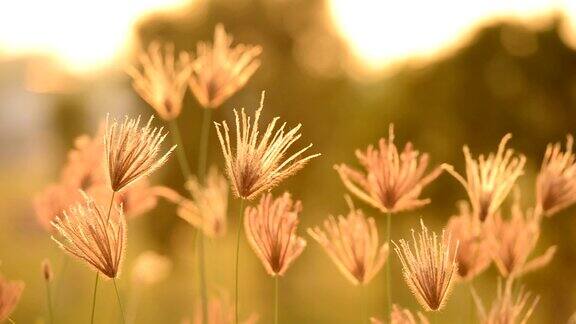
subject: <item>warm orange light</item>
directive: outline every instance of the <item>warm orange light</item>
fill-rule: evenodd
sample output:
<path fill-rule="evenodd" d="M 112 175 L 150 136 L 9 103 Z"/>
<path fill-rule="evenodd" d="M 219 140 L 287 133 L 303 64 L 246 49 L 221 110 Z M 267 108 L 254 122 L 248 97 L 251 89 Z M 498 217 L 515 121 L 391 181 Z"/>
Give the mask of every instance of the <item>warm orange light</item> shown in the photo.
<path fill-rule="evenodd" d="M 25 54 L 48 56 L 55 59 L 64 66 L 76 72 L 85 72 L 99 69 L 106 66 L 116 58 L 130 45 L 133 28 L 138 19 L 153 10 L 178 8 L 191 0 L 101 0 L 97 1 L 83 0 L 52 0 L 48 1 L 26 0 L 0 1 L 0 55 L 15 56 Z"/>
<path fill-rule="evenodd" d="M 562 12 L 571 19 L 567 25 L 576 26 L 576 17 L 575 13 L 576 0 L 555 1 L 551 0 L 485 0 L 469 1 L 447 0 L 424 1 L 416 0 L 390 1 L 366 0 L 331 0 L 330 5 L 331 15 L 337 28 L 348 42 L 353 52 L 368 69 L 379 69 L 402 59 L 416 57 L 426 57 L 457 44 L 477 26 L 496 19 L 505 18 L 521 19 L 526 21 L 555 12 Z"/>

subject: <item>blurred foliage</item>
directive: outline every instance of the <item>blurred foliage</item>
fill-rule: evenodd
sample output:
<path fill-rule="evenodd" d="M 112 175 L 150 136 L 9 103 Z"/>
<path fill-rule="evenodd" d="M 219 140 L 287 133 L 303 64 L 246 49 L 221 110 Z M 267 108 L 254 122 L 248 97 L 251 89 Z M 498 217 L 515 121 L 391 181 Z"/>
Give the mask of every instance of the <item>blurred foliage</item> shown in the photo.
<path fill-rule="evenodd" d="M 303 123 L 303 142 L 314 142 L 314 150 L 324 154 L 275 191 L 289 190 L 305 204 L 299 233 L 306 237 L 305 229 L 322 221 L 327 215 L 345 213 L 344 188 L 331 166 L 341 162 L 355 164 L 354 151 L 387 136 L 388 124 L 395 123 L 398 144 L 411 140 L 419 150 L 431 153 L 433 165 L 446 162 L 463 171 L 462 145 L 468 144 L 474 154 L 493 152 L 504 133 L 513 132 L 511 146 L 526 155 L 529 161 L 526 174 L 519 183 L 527 207 L 532 205 L 535 176 L 547 142 L 564 141 L 565 134 L 574 132 L 576 124 L 576 53 L 565 45 L 558 35 L 559 17 L 544 29 L 534 30 L 509 22 L 496 23 L 480 30 L 459 49 L 426 65 L 417 66 L 408 61 L 393 74 L 370 82 L 359 81 L 346 73 L 350 54 L 328 21 L 325 2 L 321 1 L 211 1 L 176 17 L 157 15 L 141 23 L 138 34 L 143 46 L 156 39 L 173 42 L 179 50 L 193 50 L 197 41 L 211 39 L 215 24 L 222 21 L 238 42 L 263 45 L 262 66 L 247 86 L 212 115 L 216 121 L 233 119 L 232 108 L 245 107 L 251 112 L 258 106 L 260 91 L 267 90 L 263 121 L 278 115 L 290 125 Z M 192 312 L 197 279 L 193 261 L 192 230 L 175 216 L 173 206 L 163 202 L 156 210 L 130 224 L 128 257 L 121 283 L 125 299 L 130 296 L 128 276 L 131 262 L 140 251 L 154 249 L 171 256 L 176 264 L 172 279 L 143 294 L 137 323 L 176 323 Z M 25 174 L 10 174 L 2 187 L 0 206 L 10 215 L 0 222 L 2 229 L 0 255 L 3 273 L 12 278 L 23 278 L 28 284 L 23 301 L 13 317 L 19 323 L 30 323 L 42 316 L 44 309 L 43 289 L 39 267 L 44 256 L 50 256 L 58 270 L 62 265 L 63 257 L 45 233 L 35 227 L 29 199 L 50 181 L 21 185 L 10 185 L 27 179 Z M 359 313 L 360 290 L 350 286 L 315 242 L 309 240 L 308 248 L 281 281 L 281 318 L 283 323 L 356 323 Z M 576 309 L 576 278 L 572 270 L 576 261 L 574 207 L 550 219 L 544 219 L 539 251 L 550 245 L 558 245 L 559 251 L 549 267 L 523 278 L 522 283 L 541 298 L 532 322 L 563 323 Z M 455 202 L 466 197 L 459 183 L 445 174 L 425 191 L 424 196 L 432 198 L 432 204 L 420 210 L 394 216 L 392 239 L 406 237 L 421 217 L 436 230 L 440 230 L 450 215 L 456 212 Z M 241 258 L 241 313 L 255 311 L 261 315 L 262 323 L 268 323 L 272 312 L 273 283 L 244 241 Z M 88 316 L 93 274 L 76 261 L 69 261 L 62 281 L 57 310 L 61 321 L 75 323 Z M 225 240 L 209 242 L 209 275 L 212 292 L 233 288 L 233 235 L 229 233 Z M 81 98 L 61 98 L 53 119 L 67 148 L 75 135 L 85 132 Z M 192 165 L 196 161 L 201 112 L 195 99 L 187 94 L 184 111 L 178 121 L 184 135 L 184 143 Z M 445 311 L 436 317 L 438 322 L 453 323 L 468 319 L 470 299 L 467 287 L 455 288 Z M 384 277 L 381 273 L 366 289 L 369 313 L 383 318 Z M 392 254 L 394 279 L 393 292 L 396 303 L 415 309 L 419 308 L 400 277 L 400 264 Z M 105 282 L 99 296 L 98 319 L 109 322 L 116 312 L 111 283 Z M 181 189 L 181 175 L 175 161 L 171 161 L 153 181 Z M 475 281 L 476 288 L 488 301 L 495 294 L 496 272 L 492 268 Z M 222 166 L 219 145 L 212 131 L 209 161 Z M 368 215 L 375 217 L 382 232 L 385 219 L 375 210 L 358 202 Z M 231 233 L 235 229 L 237 205 L 235 201 L 230 207 Z M 148 114 L 152 112 L 141 99 L 135 99 L 140 113 Z M 131 82 L 126 76 L 123 82 L 112 85 L 129 90 Z"/>

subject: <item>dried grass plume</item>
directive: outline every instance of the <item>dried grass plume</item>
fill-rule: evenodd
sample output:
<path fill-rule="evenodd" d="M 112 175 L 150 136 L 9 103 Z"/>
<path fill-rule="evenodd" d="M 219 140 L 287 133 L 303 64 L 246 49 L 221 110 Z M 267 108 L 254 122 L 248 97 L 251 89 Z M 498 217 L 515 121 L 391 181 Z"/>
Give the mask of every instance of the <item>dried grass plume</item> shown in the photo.
<path fill-rule="evenodd" d="M 182 102 L 188 86 L 188 81 L 192 71 L 191 59 L 188 53 L 184 52 L 180 53 L 176 60 L 174 53 L 174 44 L 169 44 L 161 45 L 158 41 L 154 41 L 148 47 L 148 51 L 138 54 L 138 60 L 143 70 L 131 66 L 127 71 L 133 80 L 133 86 L 135 90 L 158 114 L 164 120 L 172 120 L 178 117 L 182 109 Z M 162 50 L 164 46 L 164 53 Z"/>
<path fill-rule="evenodd" d="M 271 194 L 264 195 L 257 206 L 246 208 L 245 212 L 244 223 L 247 239 L 250 245 L 264 266 L 267 272 L 272 276 L 283 276 L 289 267 L 302 252 L 306 245 L 306 241 L 295 233 L 299 222 L 299 214 L 302 210 L 302 205 L 300 201 L 294 201 L 287 192 L 275 199 Z"/>
<path fill-rule="evenodd" d="M 365 285 L 369 283 L 380 270 L 386 261 L 389 253 L 389 248 L 388 243 L 380 244 L 376 224 L 374 219 L 370 217 L 366 218 L 360 209 L 355 209 L 350 199 L 347 199 L 350 210 L 347 216 L 330 217 L 324 221 L 323 228 L 317 227 L 308 229 L 308 233 L 321 245 L 343 275 L 354 285 Z"/>
<path fill-rule="evenodd" d="M 400 153 L 394 142 L 394 127 L 390 123 L 388 140 L 381 138 L 376 148 L 370 144 L 365 152 L 357 150 L 356 155 L 361 165 L 365 170 L 365 174 L 344 164 L 336 165 L 335 168 L 347 189 L 356 196 L 384 213 L 395 213 L 418 208 L 429 203 L 430 199 L 423 199 L 419 197 L 423 188 L 440 175 L 442 170 L 439 166 L 426 175 L 429 159 L 426 153 L 422 154 L 414 149 L 409 141 Z"/>
<path fill-rule="evenodd" d="M 395 250 L 401 262 L 403 269 L 403 274 L 406 282 L 420 304 L 427 311 L 438 311 L 443 308 L 457 272 L 457 266 L 456 257 L 459 252 L 457 243 L 453 249 L 450 235 L 443 231 L 441 237 L 438 237 L 436 233 L 430 232 L 421 219 L 421 232 L 416 236 L 415 231 L 412 229 L 413 247 L 410 246 L 408 242 L 403 239 L 399 240 L 398 244 L 393 242 Z"/>
<path fill-rule="evenodd" d="M 459 214 L 451 217 L 448 222 L 446 230 L 452 237 L 452 246 L 451 250 L 455 251 L 456 243 L 459 246 L 456 261 L 458 264 L 458 277 L 465 281 L 471 280 L 484 271 L 492 263 L 492 255 L 490 249 L 490 245 L 486 237 L 484 228 L 478 217 L 472 213 L 467 202 L 461 202 L 459 205 Z"/>
<path fill-rule="evenodd" d="M 207 175 L 205 184 L 202 184 L 195 178 L 190 179 L 186 185 L 192 196 L 192 201 L 184 198 L 179 199 L 178 215 L 196 228 L 201 229 L 206 236 L 214 238 L 221 237 L 226 234 L 227 226 L 228 196 L 229 191 L 226 179 L 218 170 L 214 165 L 210 169 Z"/>
<path fill-rule="evenodd" d="M 278 117 L 274 118 L 267 127 L 265 132 L 261 135 L 258 124 L 264 101 L 264 93 L 263 91 L 259 108 L 256 112 L 253 123 L 242 108 L 240 117 L 235 109 L 234 111 L 236 119 L 236 142 L 234 152 L 232 148 L 233 144 L 230 138 L 230 131 L 226 122 L 215 123 L 218 136 L 225 160 L 227 172 L 231 182 L 234 194 L 239 198 L 251 200 L 255 198 L 261 193 L 269 190 L 278 185 L 281 181 L 299 171 L 311 159 L 321 155 L 315 154 L 303 157 L 301 156 L 313 145 L 311 144 L 286 158 L 286 154 L 290 147 L 302 136 L 299 132 L 301 124 L 285 132 L 285 123 L 275 130 Z"/>
<path fill-rule="evenodd" d="M 213 45 L 201 41 L 197 46 L 197 57 L 194 61 L 192 66 L 193 70 L 189 81 L 189 85 L 192 92 L 202 107 L 212 109 L 217 108 L 225 101 L 244 86 L 259 67 L 261 62 L 258 58 L 262 51 L 262 47 L 258 46 L 239 44 L 232 48 L 233 37 L 227 34 L 222 24 L 218 24 L 215 29 Z"/>
<path fill-rule="evenodd" d="M 483 154 L 479 156 L 477 160 L 473 159 L 468 147 L 464 146 L 463 150 L 466 163 L 466 179 L 458 173 L 449 165 L 444 165 L 444 168 L 458 180 L 466 190 L 470 200 L 474 213 L 483 221 L 490 215 L 494 214 L 512 189 L 518 177 L 523 174 L 523 170 L 526 160 L 524 155 L 514 155 L 513 149 L 506 149 L 506 144 L 512 138 L 511 134 L 506 134 L 502 139 L 500 143 L 496 154 L 490 153 L 486 159 Z"/>
<path fill-rule="evenodd" d="M 106 119 L 106 130 L 104 139 L 105 147 L 105 164 L 107 173 L 109 177 L 111 189 L 115 192 L 117 192 L 134 182 L 148 175 L 153 172 L 165 163 L 175 147 L 170 148 L 167 152 L 160 156 L 161 145 L 168 133 L 164 133 L 162 128 L 151 127 L 151 123 L 153 119 L 152 116 L 144 127 L 140 127 L 140 117 L 135 119 L 131 119 L 126 116 L 121 124 L 115 120 L 110 122 L 109 118 Z"/>
<path fill-rule="evenodd" d="M 56 217 L 52 223 L 55 229 L 59 232 L 63 239 L 52 238 L 63 250 L 85 262 L 99 272 L 109 278 L 116 278 L 120 271 L 126 244 L 126 226 L 125 219 L 120 205 L 117 213 L 105 214 L 99 206 L 98 207 L 90 196 L 84 195 L 84 203 L 75 205 L 61 215 Z"/>
<path fill-rule="evenodd" d="M 543 267 L 549 263 L 555 254 L 556 246 L 549 247 L 543 255 L 527 260 L 535 248 L 540 235 L 540 231 L 541 215 L 537 215 L 530 211 L 524 212 L 520 206 L 519 196 L 518 194 L 511 209 L 511 217 L 506 220 L 502 219 L 501 213 L 497 213 L 489 218 L 485 224 L 490 245 L 490 249 L 494 261 L 500 273 L 504 277 L 510 277 L 515 278 Z"/>
<path fill-rule="evenodd" d="M 536 195 L 537 199 L 536 214 L 541 212 L 547 216 L 551 216 L 575 203 L 576 203 L 576 157 L 573 151 L 573 137 L 568 134 L 566 142 L 566 149 L 563 153 L 560 143 L 550 144 L 547 146 L 544 158 L 542 162 L 540 173 L 538 175 L 536 185 Z"/>
<path fill-rule="evenodd" d="M 500 281 L 498 284 L 496 299 L 492 303 L 491 307 L 487 312 L 481 300 L 474 290 L 471 290 L 478 310 L 479 320 L 481 324 L 511 324 L 516 323 L 525 324 L 532 314 L 539 300 L 539 297 L 533 298 L 531 303 L 530 301 L 531 297 L 530 293 L 524 291 L 523 286 L 519 291 L 516 298 L 513 296 L 512 281 L 508 280 L 503 289 Z"/>

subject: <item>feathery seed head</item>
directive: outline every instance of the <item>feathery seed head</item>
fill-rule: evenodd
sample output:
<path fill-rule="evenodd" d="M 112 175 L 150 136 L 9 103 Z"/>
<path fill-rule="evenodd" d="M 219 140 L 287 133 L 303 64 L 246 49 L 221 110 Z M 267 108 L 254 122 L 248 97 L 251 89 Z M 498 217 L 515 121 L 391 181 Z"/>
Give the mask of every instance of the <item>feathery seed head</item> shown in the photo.
<path fill-rule="evenodd" d="M 153 117 L 152 116 L 144 127 L 140 127 L 140 117 L 135 119 L 131 119 L 126 116 L 124 122 L 120 123 L 115 120 L 111 122 L 108 116 L 106 120 L 106 130 L 104 138 L 105 150 L 105 164 L 107 173 L 109 177 L 111 189 L 116 193 L 127 186 L 143 177 L 148 175 L 164 164 L 176 146 L 171 147 L 163 156 L 158 157 L 162 143 L 167 135 L 167 133 L 163 133 L 163 128 L 152 127 L 151 124 Z"/>
<path fill-rule="evenodd" d="M 125 219 L 121 206 L 117 208 L 117 213 L 105 214 L 99 206 L 84 192 L 84 203 L 73 206 L 61 216 L 57 216 L 52 222 L 53 227 L 59 232 L 63 239 L 52 238 L 63 250 L 84 261 L 98 271 L 109 278 L 116 278 L 119 274 L 126 244 L 126 226 Z"/>
<path fill-rule="evenodd" d="M 441 167 L 436 168 L 431 172 L 425 175 L 429 159 L 428 154 L 422 154 L 413 148 L 411 143 L 406 144 L 403 151 L 399 152 L 394 142 L 394 126 L 390 123 L 388 140 L 381 138 L 376 149 L 372 144 L 364 152 L 357 150 L 356 155 L 366 173 L 357 170 L 342 164 L 335 167 L 343 183 L 351 193 L 384 213 L 394 213 L 418 208 L 429 203 L 429 199 L 419 199 L 422 189 L 440 175 L 442 171 Z"/>
<path fill-rule="evenodd" d="M 4 278 L 0 274 L 0 322 L 3 322 L 8 319 L 13 311 L 16 307 L 19 301 L 25 286 L 24 282 L 20 281 L 10 281 Z"/>
<path fill-rule="evenodd" d="M 227 225 L 228 193 L 228 184 L 225 178 L 214 165 L 209 171 L 204 185 L 199 182 L 195 177 L 188 181 L 187 187 L 192 196 L 192 200 L 181 198 L 179 204 L 178 215 L 196 228 L 201 229 L 206 236 L 214 238 L 226 235 Z"/>
<path fill-rule="evenodd" d="M 465 281 L 471 280 L 486 269 L 492 261 L 490 249 L 482 224 L 478 218 L 473 215 L 467 202 L 461 202 L 459 205 L 459 214 L 451 217 L 448 222 L 446 230 L 453 237 L 451 250 L 455 252 L 455 244 L 459 245 L 456 261 L 458 264 L 458 277 Z"/>
<path fill-rule="evenodd" d="M 466 162 L 466 179 L 458 173 L 449 165 L 442 166 L 459 181 L 467 191 L 475 215 L 483 221 L 490 215 L 496 212 L 513 187 L 516 181 L 524 172 L 523 170 L 526 160 L 524 155 L 515 156 L 513 149 L 506 149 L 506 145 L 513 135 L 507 134 L 502 139 L 500 143 L 496 154 L 490 153 L 486 159 L 483 154 L 479 156 L 478 160 L 473 159 L 468 147 L 464 146 L 463 150 Z"/>
<path fill-rule="evenodd" d="M 458 253 L 458 243 L 453 250 L 450 235 L 443 231 L 441 237 L 438 237 L 436 233 L 430 232 L 421 219 L 421 232 L 416 235 L 414 230 L 412 230 L 413 245 L 413 251 L 408 242 L 403 239 L 399 240 L 398 244 L 393 242 L 395 251 L 400 259 L 403 269 L 403 274 L 406 282 L 420 304 L 427 311 L 438 311 L 443 308 L 457 272 L 457 266 L 456 257 Z"/>
<path fill-rule="evenodd" d="M 299 132 L 301 124 L 285 133 L 285 124 L 275 130 L 278 118 L 274 118 L 261 137 L 258 125 L 265 95 L 263 91 L 259 108 L 256 112 L 253 123 L 242 108 L 240 119 L 238 112 L 234 110 L 236 118 L 236 147 L 233 153 L 229 127 L 225 120 L 221 124 L 215 123 L 218 136 L 225 160 L 227 172 L 231 182 L 234 194 L 239 198 L 251 200 L 257 197 L 260 193 L 270 190 L 283 180 L 300 170 L 311 159 L 321 155 L 317 154 L 301 157 L 312 145 L 307 146 L 286 158 L 286 154 L 289 149 L 301 136 Z"/>
<path fill-rule="evenodd" d="M 270 193 L 263 196 L 256 207 L 248 207 L 245 211 L 244 223 L 247 239 L 249 243 L 269 274 L 272 276 L 283 276 L 289 267 L 302 252 L 306 246 L 306 241 L 296 234 L 297 226 L 299 222 L 298 216 L 302 209 L 302 205 L 300 201 L 293 201 L 290 194 L 287 192 L 275 199 Z"/>
<path fill-rule="evenodd" d="M 504 290 L 500 281 L 498 283 L 497 295 L 488 313 L 485 309 L 481 300 L 474 290 L 472 290 L 473 295 L 478 311 L 479 319 L 481 324 L 513 324 L 515 323 L 526 324 L 539 300 L 539 297 L 533 298 L 532 303 L 530 300 L 532 296 L 529 292 L 525 292 L 523 286 L 520 290 L 516 298 L 514 298 L 512 290 L 512 280 L 508 280 L 507 279 Z"/>
<path fill-rule="evenodd" d="M 561 143 L 549 144 L 546 149 L 540 172 L 538 175 L 536 185 L 537 206 L 536 213 L 542 213 L 547 216 L 551 216 L 576 202 L 576 156 L 573 152 L 573 137 L 568 134 L 566 142 L 566 150 L 562 152 Z"/>
<path fill-rule="evenodd" d="M 321 245 L 343 275 L 354 285 L 365 285 L 369 283 L 380 270 L 386 261 L 388 256 L 389 250 L 388 242 L 380 245 L 375 221 L 372 217 L 366 218 L 360 209 L 355 209 L 349 197 L 346 197 L 350 210 L 346 217 L 342 216 L 335 217 L 331 216 L 324 222 L 324 229 L 317 227 L 308 229 L 308 233 Z"/>
<path fill-rule="evenodd" d="M 511 211 L 511 217 L 507 220 L 503 220 L 501 214 L 497 213 L 491 216 L 485 223 L 486 231 L 492 257 L 500 273 L 504 277 L 508 277 L 517 278 L 527 273 L 543 267 L 549 263 L 555 254 L 556 247 L 554 246 L 548 248 L 544 254 L 529 261 L 527 260 L 535 248 L 539 238 L 540 232 L 541 215 L 534 214 L 532 211 L 523 212 L 520 206 L 519 195 L 516 195 Z"/>
<path fill-rule="evenodd" d="M 239 44 L 232 48 L 233 37 L 227 34 L 222 24 L 218 24 L 215 29 L 213 45 L 205 42 L 199 42 L 197 48 L 197 56 L 192 65 L 192 73 L 189 79 L 189 85 L 192 92 L 202 107 L 209 109 L 214 109 L 219 107 L 225 101 L 244 86 L 259 67 L 261 62 L 258 58 L 262 51 L 262 47 L 258 46 Z"/>
<path fill-rule="evenodd" d="M 162 46 L 159 42 L 155 41 L 149 45 L 147 52 L 140 53 L 138 59 L 142 67 L 142 71 L 135 67 L 130 67 L 127 71 L 133 80 L 133 86 L 135 90 L 158 114 L 163 119 L 169 121 L 178 117 L 182 108 L 182 103 L 187 87 L 188 80 L 192 71 L 192 66 L 190 56 L 185 52 L 181 52 L 178 59 L 175 61 L 174 50 L 174 45 L 169 43 Z M 164 46 L 164 53 L 161 51 Z"/>

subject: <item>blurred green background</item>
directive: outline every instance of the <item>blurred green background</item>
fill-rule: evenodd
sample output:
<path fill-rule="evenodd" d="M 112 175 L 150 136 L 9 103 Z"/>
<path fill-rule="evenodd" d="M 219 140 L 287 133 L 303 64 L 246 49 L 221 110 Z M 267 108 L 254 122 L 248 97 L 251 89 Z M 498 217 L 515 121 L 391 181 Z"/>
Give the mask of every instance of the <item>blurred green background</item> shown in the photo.
<path fill-rule="evenodd" d="M 468 144 L 474 154 L 493 152 L 504 133 L 513 132 L 512 147 L 529 158 L 525 175 L 518 181 L 526 207 L 533 204 L 535 176 L 547 143 L 564 140 L 576 127 L 576 54 L 558 34 L 565 18 L 560 12 L 536 28 L 505 19 L 485 24 L 452 51 L 417 65 L 408 58 L 384 73 L 367 76 L 351 67 L 349 46 L 330 22 L 326 1 L 213 1 L 180 9 L 178 15 L 152 14 L 139 21 L 135 36 L 142 45 L 156 39 L 173 42 L 178 50 L 194 50 L 198 40 L 211 40 L 215 23 L 222 22 L 238 42 L 262 45 L 262 66 L 247 85 L 213 114 L 215 120 L 233 120 L 232 108 L 245 107 L 251 113 L 257 108 L 261 90 L 267 91 L 263 120 L 279 116 L 290 125 L 303 124 L 303 145 L 312 142 L 321 156 L 273 192 L 289 191 L 304 204 L 299 233 L 308 240 L 308 247 L 280 281 L 281 323 L 359 323 L 360 290 L 347 282 L 317 244 L 304 231 L 330 215 L 346 213 L 345 190 L 332 166 L 342 162 L 356 165 L 354 151 L 387 136 L 389 122 L 395 124 L 398 145 L 411 140 L 419 150 L 430 153 L 433 166 L 446 161 L 463 171 L 462 145 Z M 88 319 L 94 274 L 77 260 L 70 261 L 63 277 L 58 277 L 65 257 L 36 222 L 31 203 L 32 197 L 56 178 L 75 137 L 86 132 L 92 135 L 106 112 L 150 115 L 154 112 L 132 91 L 129 78 L 118 69 L 86 79 L 67 76 L 59 79 L 43 79 L 42 90 L 30 82 L 30 69 L 39 68 L 37 57 L 3 59 L 0 55 L 0 105 L 2 149 L 0 153 L 0 272 L 8 278 L 24 280 L 27 285 L 20 303 L 12 318 L 18 323 L 41 323 L 45 315 L 45 289 L 40 272 L 40 261 L 48 256 L 56 271 L 55 310 L 58 323 L 84 323 Z M 193 314 L 197 280 L 191 227 L 176 216 L 174 207 L 162 201 L 154 211 L 130 221 L 127 257 L 119 284 L 124 300 L 129 299 L 131 290 L 129 276 L 132 262 L 139 252 L 151 249 L 169 256 L 175 264 L 169 279 L 143 292 L 136 323 L 177 323 Z M 536 254 L 553 244 L 559 249 L 550 265 L 521 279 L 526 288 L 541 297 L 531 322 L 538 323 L 563 323 L 576 311 L 576 244 L 574 207 L 544 221 Z M 433 202 L 420 210 L 394 215 L 392 239 L 406 238 L 421 218 L 435 230 L 440 230 L 456 209 L 456 202 L 467 197 L 458 182 L 445 174 L 427 188 L 423 194 Z M 260 323 L 271 323 L 274 284 L 243 239 L 240 274 L 241 314 L 260 313 Z M 208 242 L 208 272 L 211 292 L 228 291 L 233 294 L 233 234 L 236 227 L 238 202 L 231 198 L 229 232 L 225 238 Z M 186 150 L 193 165 L 196 160 L 202 111 L 193 97 L 188 93 L 180 119 Z M 448 323 L 467 322 L 471 300 L 466 286 L 457 285 L 437 322 Z M 104 282 L 98 295 L 97 322 L 115 322 L 117 311 L 112 282 Z M 414 310 L 420 310 L 401 277 L 398 258 L 391 254 L 394 302 Z M 365 290 L 369 314 L 384 318 L 384 278 L 382 271 Z M 181 190 L 183 180 L 174 158 L 151 181 Z M 498 272 L 492 267 L 475 281 L 475 286 L 487 302 L 494 297 Z M 212 128 L 208 163 L 223 166 L 219 145 Z M 357 201 L 367 215 L 375 217 L 383 234 L 384 217 L 375 210 Z M 385 42 L 374 29 L 373 42 Z"/>

